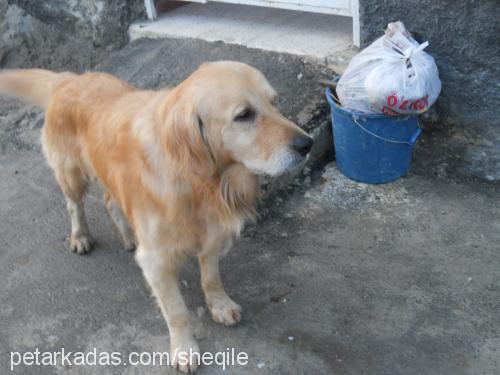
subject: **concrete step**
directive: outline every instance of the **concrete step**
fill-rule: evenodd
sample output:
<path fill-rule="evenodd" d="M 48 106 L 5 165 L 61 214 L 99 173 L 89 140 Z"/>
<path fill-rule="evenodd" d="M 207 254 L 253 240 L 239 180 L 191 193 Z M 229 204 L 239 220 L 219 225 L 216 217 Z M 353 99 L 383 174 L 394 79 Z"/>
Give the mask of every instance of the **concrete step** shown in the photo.
<path fill-rule="evenodd" d="M 338 72 L 342 72 L 357 50 L 352 44 L 352 19 L 348 17 L 240 5 L 215 3 L 206 4 L 189 4 L 162 14 L 156 21 L 140 21 L 132 24 L 129 29 L 129 35 L 131 40 L 142 38 L 186 38 L 199 39 L 207 41 L 217 41 L 270 51 L 293 54 L 321 64 L 329 65 Z"/>

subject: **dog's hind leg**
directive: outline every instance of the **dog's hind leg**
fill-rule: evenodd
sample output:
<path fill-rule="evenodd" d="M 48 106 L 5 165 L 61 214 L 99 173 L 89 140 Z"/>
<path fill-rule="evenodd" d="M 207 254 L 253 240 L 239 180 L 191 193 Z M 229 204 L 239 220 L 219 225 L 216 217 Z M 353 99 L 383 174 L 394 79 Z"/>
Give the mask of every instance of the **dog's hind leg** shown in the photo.
<path fill-rule="evenodd" d="M 219 271 L 219 257 L 224 248 L 229 248 L 232 243 L 231 239 L 226 241 L 212 243 L 206 245 L 204 250 L 198 256 L 201 274 L 201 282 L 206 301 L 214 321 L 227 326 L 235 324 L 241 320 L 241 314 L 242 308 L 228 296 L 223 286 Z"/>
<path fill-rule="evenodd" d="M 87 186 L 87 182 L 77 163 L 72 163 L 70 159 L 66 159 L 54 167 L 56 179 L 60 186 L 66 198 L 67 206 L 71 221 L 70 249 L 79 254 L 87 253 L 91 248 L 94 241 L 89 231 L 85 216 L 83 200 Z"/>
<path fill-rule="evenodd" d="M 116 203 L 107 190 L 104 194 L 104 200 L 108 213 L 112 220 L 116 228 L 119 233 L 124 249 L 130 251 L 134 250 L 136 247 L 136 241 L 134 233 L 122 211 L 120 207 Z"/>
<path fill-rule="evenodd" d="M 61 120 L 65 115 L 55 111 L 51 111 L 49 108 L 46 114 L 46 119 L 44 127 L 42 131 L 42 141 L 44 153 L 49 164 L 53 170 L 57 181 L 62 191 L 66 198 L 67 206 L 71 221 L 70 249 L 79 254 L 83 254 L 87 252 L 91 249 L 93 242 L 92 236 L 90 234 L 86 220 L 84 210 L 83 199 L 86 192 L 88 182 L 84 173 L 81 168 L 81 151 L 77 142 L 74 127 L 68 126 L 71 125 Z"/>

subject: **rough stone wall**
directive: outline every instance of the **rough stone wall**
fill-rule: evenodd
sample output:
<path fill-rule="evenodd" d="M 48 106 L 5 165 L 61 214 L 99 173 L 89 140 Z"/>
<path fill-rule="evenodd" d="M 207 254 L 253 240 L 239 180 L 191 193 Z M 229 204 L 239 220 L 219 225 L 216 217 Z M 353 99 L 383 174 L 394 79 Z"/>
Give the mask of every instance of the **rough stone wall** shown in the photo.
<path fill-rule="evenodd" d="M 381 35 L 389 22 L 401 20 L 410 31 L 418 33 L 423 41 L 428 40 L 430 45 L 426 50 L 435 57 L 439 70 L 442 83 L 442 91 L 439 99 L 431 111 L 424 115 L 421 122 L 426 130 L 439 130 L 446 133 L 444 137 L 436 135 L 442 145 L 440 154 L 454 154 L 463 166 L 463 173 L 491 181 L 500 181 L 500 45 L 499 41 L 500 33 L 500 0 L 360 0 L 361 45 L 365 46 Z"/>
<path fill-rule="evenodd" d="M 127 40 L 127 28 L 130 22 L 144 16 L 142 0 L 115 1 L 97 0 L 0 0 L 0 67 L 27 67 L 34 66 L 55 69 L 70 69 L 78 71 L 88 69 L 103 58 L 108 52 L 124 45 Z"/>
<path fill-rule="evenodd" d="M 418 33 L 423 39 L 429 41 L 430 45 L 427 49 L 435 58 L 438 66 L 443 86 L 439 105 L 440 123 L 446 124 L 453 123 L 480 129 L 485 125 L 500 125 L 498 105 L 500 101 L 500 45 L 498 41 L 500 36 L 500 23 L 498 19 L 500 12 L 500 1 L 494 0 L 360 0 L 361 35 L 362 45 L 367 45 L 384 33 L 387 23 L 398 20 L 402 21 L 410 31 Z"/>
<path fill-rule="evenodd" d="M 126 32 L 129 22 L 143 13 L 144 5 L 143 0 L 116 1 L 102 0 L 7 0 L 9 5 L 16 5 L 24 10 L 33 17 L 44 23 L 64 31 L 79 38 L 92 40 L 95 45 L 122 45 L 126 40 Z"/>

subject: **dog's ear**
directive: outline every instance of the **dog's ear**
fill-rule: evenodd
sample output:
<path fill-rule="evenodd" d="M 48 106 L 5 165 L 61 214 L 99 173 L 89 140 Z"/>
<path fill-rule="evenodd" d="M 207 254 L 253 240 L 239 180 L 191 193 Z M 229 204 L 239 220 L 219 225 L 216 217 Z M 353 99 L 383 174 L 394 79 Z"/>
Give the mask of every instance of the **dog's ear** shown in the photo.
<path fill-rule="evenodd" d="M 215 164 L 208 141 L 203 133 L 203 124 L 199 115 L 194 101 L 184 99 L 178 96 L 169 96 L 162 106 L 160 111 L 161 125 L 162 142 L 164 143 L 167 153 L 180 169 L 188 173 L 205 176 L 215 173 Z"/>

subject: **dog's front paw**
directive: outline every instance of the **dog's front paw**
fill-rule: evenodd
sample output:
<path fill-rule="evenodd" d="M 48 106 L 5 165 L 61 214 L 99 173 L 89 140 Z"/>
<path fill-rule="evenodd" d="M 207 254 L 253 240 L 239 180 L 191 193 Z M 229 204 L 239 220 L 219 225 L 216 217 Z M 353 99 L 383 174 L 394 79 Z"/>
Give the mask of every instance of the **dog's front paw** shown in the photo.
<path fill-rule="evenodd" d="M 241 320 L 241 316 L 242 308 L 228 297 L 212 301 L 209 307 L 212 317 L 215 322 L 228 326 L 233 325 L 237 323 Z"/>
<path fill-rule="evenodd" d="M 90 251 L 94 242 L 93 238 L 92 237 L 89 233 L 75 233 L 77 234 L 72 234 L 70 240 L 70 247 L 71 251 L 75 252 L 78 254 L 84 254 Z"/>
<path fill-rule="evenodd" d="M 186 373 L 194 373 L 198 367 L 201 356 L 198 344 L 196 342 L 194 339 L 185 339 L 182 343 L 178 343 L 172 342 L 171 351 L 171 365 L 179 371 Z"/>

